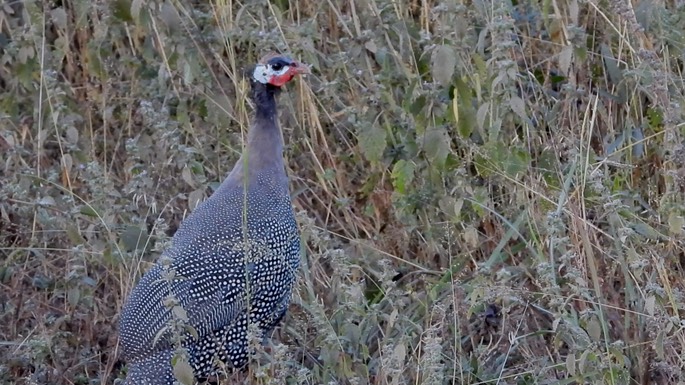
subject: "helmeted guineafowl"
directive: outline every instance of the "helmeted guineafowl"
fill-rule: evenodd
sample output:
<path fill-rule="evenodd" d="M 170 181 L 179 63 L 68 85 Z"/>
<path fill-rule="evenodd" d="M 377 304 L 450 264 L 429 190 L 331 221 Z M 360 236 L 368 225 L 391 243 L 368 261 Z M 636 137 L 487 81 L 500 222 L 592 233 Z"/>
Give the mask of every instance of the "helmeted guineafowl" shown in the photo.
<path fill-rule="evenodd" d="M 171 359 L 175 353 L 174 334 L 168 326 L 174 318 L 170 301 L 179 304 L 185 312 L 179 315 L 188 327 L 181 344 L 189 352 L 189 362 L 197 378 L 206 378 L 214 373 L 216 359 L 236 368 L 244 367 L 248 360 L 248 324 L 254 324 L 265 336 L 278 324 L 286 311 L 299 264 L 300 238 L 293 213 L 283 159 L 283 142 L 277 119 L 276 97 L 282 86 L 298 74 L 310 73 L 308 67 L 287 57 L 271 54 L 263 58 L 255 67 L 251 75 L 252 99 L 255 105 L 255 114 L 244 153 L 220 187 L 182 222 L 164 255 L 143 277 L 133 290 L 122 310 L 119 329 L 122 355 L 128 364 L 126 385 L 171 385 L 174 381 Z"/>

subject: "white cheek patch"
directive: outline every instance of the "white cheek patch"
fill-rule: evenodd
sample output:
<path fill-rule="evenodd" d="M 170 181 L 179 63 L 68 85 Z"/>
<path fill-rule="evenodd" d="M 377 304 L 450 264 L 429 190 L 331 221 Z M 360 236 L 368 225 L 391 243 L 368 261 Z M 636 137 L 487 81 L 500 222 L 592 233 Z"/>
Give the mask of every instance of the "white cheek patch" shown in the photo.
<path fill-rule="evenodd" d="M 273 72 L 269 66 L 262 64 L 258 64 L 255 68 L 253 74 L 253 76 L 254 80 L 263 84 L 267 84 L 269 80 L 273 75 Z"/>
<path fill-rule="evenodd" d="M 274 71 L 270 65 L 262 64 L 258 64 L 255 68 L 253 74 L 253 78 L 258 82 L 263 84 L 267 84 L 272 77 L 279 77 L 284 75 L 290 70 L 290 66 L 284 66 L 278 71 Z"/>

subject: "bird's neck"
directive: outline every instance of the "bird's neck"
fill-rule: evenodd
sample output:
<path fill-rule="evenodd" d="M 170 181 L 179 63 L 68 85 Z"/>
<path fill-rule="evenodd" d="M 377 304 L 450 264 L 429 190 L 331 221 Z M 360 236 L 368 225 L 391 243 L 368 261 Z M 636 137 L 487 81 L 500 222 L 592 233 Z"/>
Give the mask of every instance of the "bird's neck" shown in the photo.
<path fill-rule="evenodd" d="M 266 182 L 278 184 L 282 183 L 285 178 L 283 155 L 283 141 L 278 121 L 276 99 L 279 89 L 274 87 L 253 82 L 252 87 L 252 99 L 255 105 L 255 113 L 253 122 L 249 130 L 247 144 L 241 157 L 228 178 L 239 179 L 244 183 L 246 175 L 248 183 L 254 183 L 257 176 L 267 179 L 274 178 L 274 180 L 263 180 Z"/>
<path fill-rule="evenodd" d="M 264 120 L 264 121 L 275 120 L 277 116 L 277 109 L 276 98 L 280 92 L 280 88 L 266 84 L 266 85 L 252 80 L 251 85 L 251 93 L 250 97 L 255 104 L 255 118 L 257 121 Z"/>

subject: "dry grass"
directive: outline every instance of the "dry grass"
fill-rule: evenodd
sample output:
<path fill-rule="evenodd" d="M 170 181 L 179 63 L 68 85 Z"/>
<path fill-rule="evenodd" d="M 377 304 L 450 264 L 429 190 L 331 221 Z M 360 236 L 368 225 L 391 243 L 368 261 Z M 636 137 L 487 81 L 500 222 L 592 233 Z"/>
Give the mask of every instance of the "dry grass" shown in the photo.
<path fill-rule="evenodd" d="M 0 10 L 0 384 L 110 384 L 126 370 L 117 357 L 116 322 L 119 308 L 135 282 L 158 256 L 186 212 L 213 190 L 239 156 L 251 114 L 240 70 L 269 49 L 288 53 L 314 66 L 314 75 L 289 87 L 279 102 L 294 200 L 307 249 L 297 293 L 271 353 L 225 383 L 282 384 L 672 384 L 685 382 L 684 287 L 685 172 L 683 58 L 685 9 L 678 3 L 566 0 L 537 3 L 366 0 L 209 2 L 64 0 L 51 2 L 8 1 Z"/>

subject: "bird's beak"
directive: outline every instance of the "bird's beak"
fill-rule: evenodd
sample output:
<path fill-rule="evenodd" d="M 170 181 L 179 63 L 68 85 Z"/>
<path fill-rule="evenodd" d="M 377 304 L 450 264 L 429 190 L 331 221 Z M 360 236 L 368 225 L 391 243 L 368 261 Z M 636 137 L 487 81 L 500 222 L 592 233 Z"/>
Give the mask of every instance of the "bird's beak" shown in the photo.
<path fill-rule="evenodd" d="M 292 70 L 288 71 L 294 75 L 297 74 L 302 75 L 311 74 L 311 71 L 308 65 L 302 63 L 297 61 L 293 61 L 291 65 L 291 69 Z"/>

